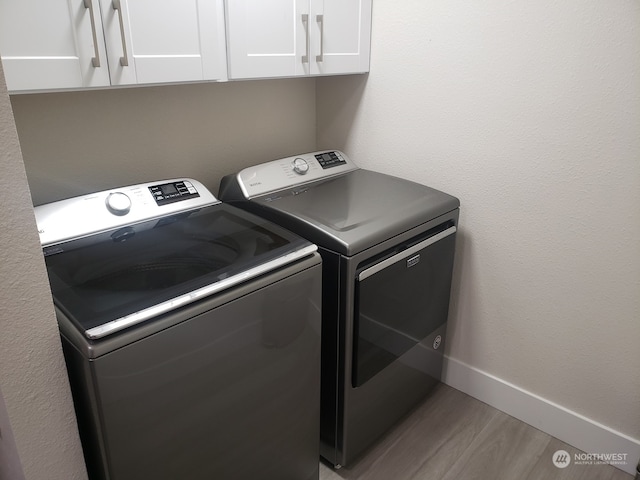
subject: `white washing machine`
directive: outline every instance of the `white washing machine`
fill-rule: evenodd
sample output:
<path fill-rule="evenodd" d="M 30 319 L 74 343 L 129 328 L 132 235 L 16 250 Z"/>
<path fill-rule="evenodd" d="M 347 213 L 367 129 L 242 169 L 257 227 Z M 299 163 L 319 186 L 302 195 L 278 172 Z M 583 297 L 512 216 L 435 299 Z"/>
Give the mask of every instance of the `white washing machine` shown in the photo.
<path fill-rule="evenodd" d="M 36 207 L 35 211 L 61 334 L 86 462 L 91 479 L 118 480 L 233 479 L 310 480 L 318 478 L 320 352 L 321 260 L 315 245 L 266 220 L 218 201 L 201 183 L 191 179 L 174 179 L 119 188 Z"/>

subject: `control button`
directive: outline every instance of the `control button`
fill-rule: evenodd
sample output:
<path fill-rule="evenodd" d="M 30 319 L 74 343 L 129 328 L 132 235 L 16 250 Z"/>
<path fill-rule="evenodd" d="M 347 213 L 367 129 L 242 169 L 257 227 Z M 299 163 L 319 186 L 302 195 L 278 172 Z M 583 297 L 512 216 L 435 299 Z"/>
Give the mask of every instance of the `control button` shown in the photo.
<path fill-rule="evenodd" d="M 126 215 L 130 211 L 131 205 L 131 201 L 129 197 L 125 194 L 121 192 L 115 192 L 109 194 L 105 202 L 108 210 L 112 213 L 119 216 Z"/>
<path fill-rule="evenodd" d="M 295 158 L 292 164 L 294 172 L 298 174 L 303 175 L 307 173 L 309 169 L 309 165 L 305 159 L 301 158 Z"/>

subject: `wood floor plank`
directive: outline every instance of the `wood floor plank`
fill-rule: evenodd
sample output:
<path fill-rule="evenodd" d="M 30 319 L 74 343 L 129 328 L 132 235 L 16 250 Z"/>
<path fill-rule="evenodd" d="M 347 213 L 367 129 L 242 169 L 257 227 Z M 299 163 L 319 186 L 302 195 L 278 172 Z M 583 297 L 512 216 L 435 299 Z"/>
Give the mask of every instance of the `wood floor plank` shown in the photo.
<path fill-rule="evenodd" d="M 371 448 L 349 468 L 333 470 L 330 466 L 320 463 L 320 480 L 557 480 L 633 480 L 632 476 L 610 465 L 572 465 L 563 469 L 555 467 L 552 462 L 553 454 L 558 450 L 566 450 L 572 458 L 580 451 L 447 385 L 440 384 L 424 402 Z"/>
<path fill-rule="evenodd" d="M 463 454 L 450 471 L 444 476 L 442 480 L 509 480 L 525 478 L 545 450 L 551 437 L 506 414 L 499 412 Z"/>
<path fill-rule="evenodd" d="M 633 480 L 634 478 L 635 477 L 617 468 L 614 468 L 614 472 L 609 480 Z"/>
<path fill-rule="evenodd" d="M 322 462 L 320 464 L 320 469 L 319 480 L 340 480 L 342 477 L 339 476 L 331 467 L 326 465 Z"/>
<path fill-rule="evenodd" d="M 426 462 L 439 462 L 431 464 L 432 469 L 446 471 L 498 411 L 448 386 L 441 383 L 421 405 L 368 451 L 365 455 L 349 468 L 343 468 L 334 472 L 321 471 L 321 480 L 347 479 L 352 480 L 383 480 L 404 478 L 409 479 Z"/>
<path fill-rule="evenodd" d="M 358 475 L 354 478 L 372 480 L 387 480 L 391 478 L 413 478 L 428 462 L 430 471 L 435 475 L 439 472 L 446 472 L 498 412 L 490 407 L 452 388 L 443 385 L 424 402 L 421 407 L 394 432 L 397 440 L 377 453 L 375 461 L 363 468 L 358 464 L 353 470 Z"/>

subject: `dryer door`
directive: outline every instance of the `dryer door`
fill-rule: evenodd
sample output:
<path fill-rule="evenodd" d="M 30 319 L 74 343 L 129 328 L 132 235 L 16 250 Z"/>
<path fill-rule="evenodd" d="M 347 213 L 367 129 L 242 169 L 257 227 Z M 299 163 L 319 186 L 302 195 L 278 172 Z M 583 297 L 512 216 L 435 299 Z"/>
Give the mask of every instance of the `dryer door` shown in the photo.
<path fill-rule="evenodd" d="M 433 355 L 419 355 L 418 358 L 437 359 L 418 366 L 439 379 L 441 371 L 442 339 L 425 344 L 420 343 L 447 321 L 455 245 L 456 226 L 445 224 L 386 253 L 363 265 L 357 271 L 355 304 L 352 385 L 358 388 L 394 361 L 415 347 L 436 350 Z"/>

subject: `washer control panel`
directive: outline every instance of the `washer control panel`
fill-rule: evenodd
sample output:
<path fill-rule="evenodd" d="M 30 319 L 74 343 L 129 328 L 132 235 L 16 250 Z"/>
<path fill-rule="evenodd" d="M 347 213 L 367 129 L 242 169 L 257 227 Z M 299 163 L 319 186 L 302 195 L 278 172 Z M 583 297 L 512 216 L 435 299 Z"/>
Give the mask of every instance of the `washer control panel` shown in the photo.
<path fill-rule="evenodd" d="M 191 182 L 187 180 L 165 183 L 163 184 L 150 186 L 149 189 L 155 200 L 158 205 L 164 205 L 175 202 L 185 200 L 189 198 L 200 197 L 196 189 Z"/>
<path fill-rule="evenodd" d="M 244 198 L 251 198 L 276 191 L 282 190 L 349 172 L 358 168 L 345 154 L 337 150 L 313 152 L 285 158 L 249 167 L 241 171 L 235 176 L 234 181 L 240 188 Z"/>
<path fill-rule="evenodd" d="M 324 170 L 325 169 L 347 164 L 343 154 L 340 152 L 331 151 L 333 152 L 326 152 L 313 155 Z"/>
<path fill-rule="evenodd" d="M 35 207 L 35 213 L 41 244 L 45 246 L 57 244 L 75 238 L 86 236 L 120 227 L 175 214 L 220 202 L 202 184 L 192 179 L 173 179 L 164 181 L 135 185 L 89 194 Z"/>

